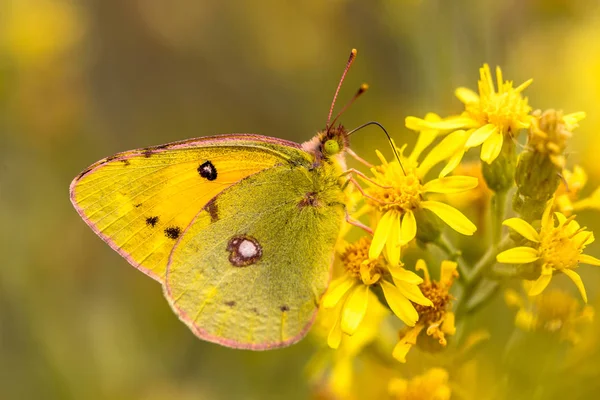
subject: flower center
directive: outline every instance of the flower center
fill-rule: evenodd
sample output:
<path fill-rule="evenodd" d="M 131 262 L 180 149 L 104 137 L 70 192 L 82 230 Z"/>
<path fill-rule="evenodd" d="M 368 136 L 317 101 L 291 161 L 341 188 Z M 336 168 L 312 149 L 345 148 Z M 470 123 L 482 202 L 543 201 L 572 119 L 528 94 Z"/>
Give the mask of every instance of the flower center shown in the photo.
<path fill-rule="evenodd" d="M 434 324 L 440 322 L 444 317 L 448 307 L 453 297 L 448 292 L 447 288 L 442 286 L 437 281 L 432 281 L 423 283 L 419 287 L 425 297 L 432 301 L 433 305 L 432 307 L 419 305 L 420 304 L 413 303 L 414 306 L 419 315 L 419 322 L 422 322 L 426 325 Z"/>
<path fill-rule="evenodd" d="M 418 177 L 411 170 L 407 170 L 405 175 L 397 162 L 392 162 L 388 164 L 376 167 L 374 171 L 375 175 L 375 181 L 380 185 L 386 187 L 373 186 L 368 190 L 368 194 L 374 199 L 367 199 L 368 203 L 383 212 L 393 209 L 402 212 L 416 209 L 421 201 L 420 195 L 423 191 L 421 183 Z"/>
<path fill-rule="evenodd" d="M 380 259 L 370 260 L 368 255 L 371 242 L 371 238 L 367 237 L 363 237 L 351 245 L 349 245 L 341 256 L 341 260 L 348 274 L 357 279 L 361 279 L 364 284 L 369 285 L 376 283 L 380 280 L 385 271 L 384 267 L 380 264 Z"/>
<path fill-rule="evenodd" d="M 544 262 L 545 263 L 558 270 L 565 269 L 572 269 L 577 267 L 579 255 L 581 254 L 582 250 L 578 244 L 559 226 L 553 228 L 547 233 L 542 235 L 541 242 L 539 248 L 539 253 Z"/>

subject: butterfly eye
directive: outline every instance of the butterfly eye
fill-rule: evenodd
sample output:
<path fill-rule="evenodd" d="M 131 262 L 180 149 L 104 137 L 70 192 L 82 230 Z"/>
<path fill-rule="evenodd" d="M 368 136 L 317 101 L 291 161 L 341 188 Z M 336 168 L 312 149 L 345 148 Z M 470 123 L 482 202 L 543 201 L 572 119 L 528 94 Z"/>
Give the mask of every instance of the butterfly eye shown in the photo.
<path fill-rule="evenodd" d="M 330 139 L 325 142 L 323 146 L 323 153 L 327 156 L 329 156 L 334 155 L 340 152 L 340 148 L 339 143 L 335 140 Z"/>

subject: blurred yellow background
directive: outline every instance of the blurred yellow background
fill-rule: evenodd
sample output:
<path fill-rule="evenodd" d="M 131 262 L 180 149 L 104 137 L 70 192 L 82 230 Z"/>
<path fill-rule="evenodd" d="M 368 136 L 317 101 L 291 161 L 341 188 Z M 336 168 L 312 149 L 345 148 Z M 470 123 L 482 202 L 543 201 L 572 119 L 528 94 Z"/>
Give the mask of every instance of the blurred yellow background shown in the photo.
<path fill-rule="evenodd" d="M 69 202 L 68 183 L 89 164 L 116 152 L 210 134 L 250 132 L 303 142 L 324 126 L 330 102 L 351 47 L 358 48 L 358 57 L 341 92 L 340 103 L 344 103 L 364 81 L 371 89 L 341 119 L 348 129 L 374 119 L 383 124 L 398 142 L 414 142 L 416 135 L 403 127 L 406 115 L 422 116 L 429 111 L 452 115 L 463 109 L 452 93 L 457 85 L 475 88 L 481 63 L 502 66 L 505 77 L 519 83 L 533 77 L 535 83 L 526 91 L 533 107 L 588 112 L 570 146 L 570 154 L 589 171 L 594 189 L 600 177 L 596 153 L 600 150 L 600 8 L 595 0 L 460 0 L 303 1 L 131 0 L 2 0 L 0 4 L 0 242 L 3 258 L 0 270 L 0 398 L 122 399 L 305 398 L 311 395 L 303 369 L 314 348 L 310 338 L 291 348 L 263 353 L 231 350 L 197 340 L 170 310 L 158 284 L 134 269 L 87 228 Z M 353 136 L 353 148 L 367 159 L 374 159 L 374 149 L 389 150 L 385 137 L 376 130 L 367 129 Z M 589 267 L 583 274 L 592 304 L 597 304 L 599 273 Z M 600 362 L 594 361 L 584 373 L 586 379 L 600 376 Z M 591 229 L 600 227 L 598 213 L 584 213 Z M 594 393 L 600 383 L 595 381 L 578 394 Z M 597 245 L 587 253 L 598 255 Z M 490 326 L 498 322 L 488 315 Z M 591 354 L 600 355 L 597 344 Z"/>

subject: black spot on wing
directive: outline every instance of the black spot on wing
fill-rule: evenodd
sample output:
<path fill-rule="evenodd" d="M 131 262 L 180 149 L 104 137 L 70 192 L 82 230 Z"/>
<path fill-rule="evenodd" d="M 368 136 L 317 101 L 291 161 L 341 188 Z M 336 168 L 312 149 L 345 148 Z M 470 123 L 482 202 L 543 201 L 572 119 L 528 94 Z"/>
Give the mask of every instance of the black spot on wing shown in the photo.
<path fill-rule="evenodd" d="M 154 150 L 150 148 L 146 148 L 142 153 L 142 154 L 145 158 L 149 158 L 154 154 Z"/>
<path fill-rule="evenodd" d="M 224 304 L 230 307 L 234 307 L 236 304 L 236 302 L 234 301 L 228 301 L 224 302 Z"/>
<path fill-rule="evenodd" d="M 210 181 L 216 180 L 217 176 L 217 171 L 215 167 L 210 161 L 207 161 L 203 163 L 197 168 L 197 170 L 201 177 L 202 177 Z"/>
<path fill-rule="evenodd" d="M 280 306 L 280 310 L 283 312 L 286 312 L 290 310 L 289 306 L 285 305 L 281 305 L 283 306 Z"/>
<path fill-rule="evenodd" d="M 139 208 L 142 204 L 140 203 L 134 205 L 135 208 Z"/>
<path fill-rule="evenodd" d="M 123 160 L 119 160 L 125 165 L 123 166 L 128 166 L 130 165 L 130 161 L 127 159 L 121 159 Z"/>
<path fill-rule="evenodd" d="M 169 227 L 164 230 L 165 236 L 171 239 L 176 239 L 180 236 L 181 232 L 181 229 L 178 227 Z"/>
<path fill-rule="evenodd" d="M 155 227 L 159 219 L 159 217 L 157 216 L 154 216 L 146 218 L 146 223 L 148 226 Z"/>

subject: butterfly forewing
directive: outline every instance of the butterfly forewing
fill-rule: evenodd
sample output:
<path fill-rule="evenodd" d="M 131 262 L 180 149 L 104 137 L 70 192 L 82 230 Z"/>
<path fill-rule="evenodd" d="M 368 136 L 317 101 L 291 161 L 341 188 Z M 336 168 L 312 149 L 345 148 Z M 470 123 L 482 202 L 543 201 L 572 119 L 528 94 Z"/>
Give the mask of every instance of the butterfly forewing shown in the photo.
<path fill-rule="evenodd" d="M 298 162 L 293 157 L 302 157 L 302 153 L 295 148 L 296 144 L 255 135 L 225 135 L 181 142 L 150 148 L 121 153 L 98 162 L 79 175 L 71 184 L 71 200 L 79 213 L 86 222 L 98 235 L 136 267 L 159 281 L 164 280 L 168 257 L 173 247 L 193 218 L 219 193 L 250 175 L 282 163 Z"/>

